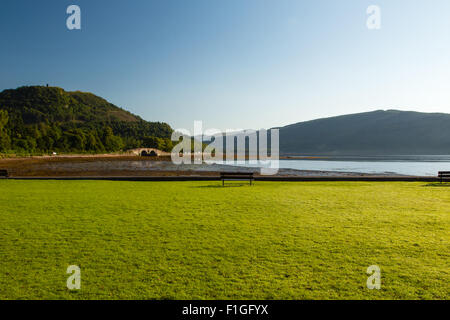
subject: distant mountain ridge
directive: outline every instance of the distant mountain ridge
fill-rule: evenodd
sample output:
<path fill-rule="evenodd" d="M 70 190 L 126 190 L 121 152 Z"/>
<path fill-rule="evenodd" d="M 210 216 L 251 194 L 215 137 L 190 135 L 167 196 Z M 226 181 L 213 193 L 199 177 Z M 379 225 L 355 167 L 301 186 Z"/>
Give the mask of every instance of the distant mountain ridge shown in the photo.
<path fill-rule="evenodd" d="M 67 152 L 111 152 L 140 147 L 154 147 L 169 150 L 173 147 L 170 137 L 173 130 L 168 124 L 160 122 L 148 122 L 133 114 L 108 102 L 104 99 L 93 94 L 79 91 L 68 92 L 59 87 L 29 86 L 0 92 L 0 152 L 45 153 L 52 151 Z"/>
<path fill-rule="evenodd" d="M 285 155 L 428 155 L 437 155 L 450 154 L 450 114 L 440 113 L 423 113 L 410 111 L 388 110 L 378 110 L 372 112 L 360 113 L 320 119 L 293 124 L 280 128 L 280 154 Z"/>

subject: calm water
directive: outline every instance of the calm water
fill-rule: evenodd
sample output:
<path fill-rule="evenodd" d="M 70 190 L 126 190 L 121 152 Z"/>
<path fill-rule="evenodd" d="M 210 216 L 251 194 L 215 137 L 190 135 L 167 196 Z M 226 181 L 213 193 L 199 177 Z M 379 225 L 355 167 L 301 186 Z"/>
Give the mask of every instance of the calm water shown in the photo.
<path fill-rule="evenodd" d="M 387 173 L 404 175 L 427 176 L 437 176 L 438 171 L 450 171 L 450 155 L 445 156 L 402 156 L 368 157 L 323 157 L 314 160 L 308 159 L 282 160 L 279 161 L 280 168 L 284 168 L 302 170 L 317 170 L 326 171 L 349 172 L 367 173 L 376 174 L 383 174 Z"/>

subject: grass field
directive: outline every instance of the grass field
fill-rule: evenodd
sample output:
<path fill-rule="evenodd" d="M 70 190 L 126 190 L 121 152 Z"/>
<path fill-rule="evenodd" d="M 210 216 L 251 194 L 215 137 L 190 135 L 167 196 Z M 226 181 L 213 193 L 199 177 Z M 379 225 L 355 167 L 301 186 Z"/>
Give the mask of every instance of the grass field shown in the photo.
<path fill-rule="evenodd" d="M 220 182 L 121 182 L 99 181 L 23 181 L 1 180 L 0 185 L 0 299 L 450 299 L 450 185 L 404 182 L 258 182 L 253 186 L 219 187 Z M 81 290 L 69 291 L 66 286 L 68 265 L 78 265 L 81 269 Z M 381 269 L 381 290 L 368 290 L 366 268 L 377 264 Z"/>

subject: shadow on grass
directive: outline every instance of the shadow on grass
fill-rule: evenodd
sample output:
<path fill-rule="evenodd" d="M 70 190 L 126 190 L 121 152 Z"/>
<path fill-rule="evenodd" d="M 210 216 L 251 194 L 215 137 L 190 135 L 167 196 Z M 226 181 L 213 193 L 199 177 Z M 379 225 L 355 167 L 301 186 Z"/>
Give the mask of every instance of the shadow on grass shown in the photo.
<path fill-rule="evenodd" d="M 442 182 L 444 183 L 436 182 L 432 182 L 434 183 L 429 183 L 423 186 L 426 187 L 450 187 L 450 182 Z"/>
<path fill-rule="evenodd" d="M 234 183 L 232 184 L 225 184 L 225 186 L 221 186 L 223 185 L 221 184 L 201 186 L 191 186 L 191 188 L 225 188 L 240 187 L 251 186 L 247 183 L 248 184 L 242 183 Z"/>

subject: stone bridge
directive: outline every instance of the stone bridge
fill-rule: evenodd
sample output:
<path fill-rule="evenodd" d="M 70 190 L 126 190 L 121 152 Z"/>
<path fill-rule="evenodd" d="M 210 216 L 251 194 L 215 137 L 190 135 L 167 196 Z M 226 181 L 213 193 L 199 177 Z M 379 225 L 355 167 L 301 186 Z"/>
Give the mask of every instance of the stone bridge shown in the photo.
<path fill-rule="evenodd" d="M 138 148 L 134 149 L 128 150 L 128 153 L 130 153 L 134 155 L 145 156 L 170 156 L 170 154 L 169 152 L 165 152 L 161 150 L 154 148 Z"/>

